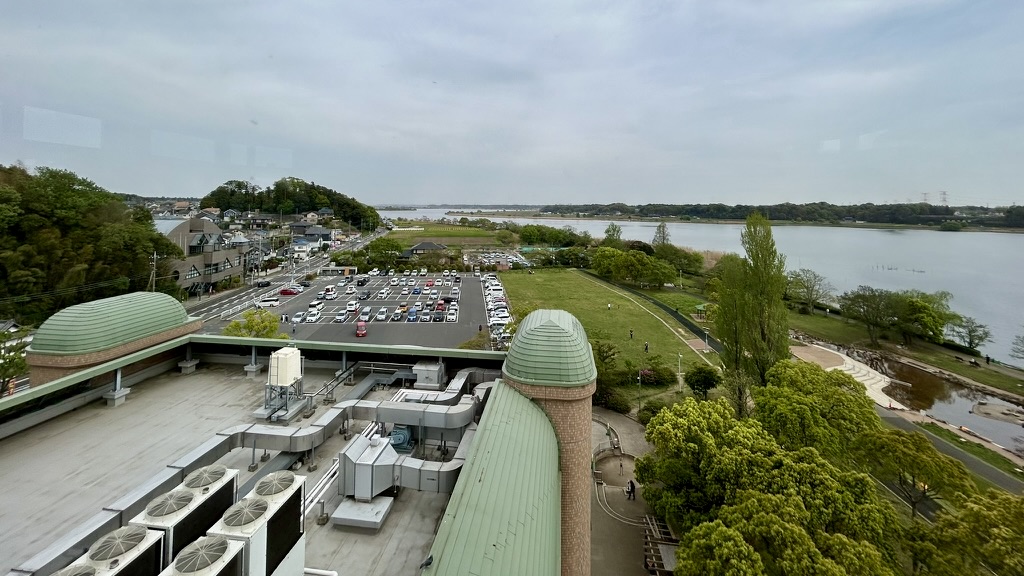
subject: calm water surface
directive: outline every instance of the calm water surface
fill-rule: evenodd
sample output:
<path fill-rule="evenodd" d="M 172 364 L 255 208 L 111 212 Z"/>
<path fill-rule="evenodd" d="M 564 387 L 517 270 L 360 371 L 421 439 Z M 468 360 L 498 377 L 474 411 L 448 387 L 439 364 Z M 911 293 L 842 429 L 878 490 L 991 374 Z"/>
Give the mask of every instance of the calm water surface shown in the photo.
<path fill-rule="evenodd" d="M 991 327 L 994 341 L 983 348 L 983 352 L 1010 362 L 1009 351 L 1013 337 L 1024 332 L 1024 235 L 1018 234 L 971 232 L 952 233 L 927 230 L 879 230 L 859 228 L 796 226 L 777 226 L 773 230 L 778 249 L 787 256 L 787 269 L 809 268 L 827 277 L 839 292 L 865 285 L 888 289 L 918 289 L 930 292 L 944 290 L 953 294 L 952 307 L 959 313 L 976 318 Z M 668 223 L 672 243 L 699 250 L 741 252 L 740 239 L 741 224 Z M 556 227 L 570 226 L 600 239 L 610 221 L 517 218 L 512 211 L 508 220 L 521 224 L 539 224 Z M 615 221 L 623 228 L 623 239 L 651 241 L 657 222 Z M 439 219 L 445 217 L 446 209 L 422 209 L 415 211 L 382 211 L 382 215 L 390 217 Z"/>

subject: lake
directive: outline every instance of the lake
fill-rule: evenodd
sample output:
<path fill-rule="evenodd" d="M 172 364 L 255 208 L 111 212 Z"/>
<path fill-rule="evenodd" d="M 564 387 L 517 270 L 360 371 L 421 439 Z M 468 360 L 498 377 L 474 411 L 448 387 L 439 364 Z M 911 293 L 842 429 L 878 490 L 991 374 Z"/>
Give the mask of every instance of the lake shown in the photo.
<path fill-rule="evenodd" d="M 888 289 L 917 289 L 929 292 L 944 290 L 953 294 L 952 308 L 960 314 L 973 317 L 990 326 L 994 341 L 982 347 L 983 353 L 1010 363 L 1009 351 L 1014 336 L 1024 331 L 1024 235 L 988 232 L 942 232 L 931 230 L 890 230 L 858 228 L 799 226 L 776 226 L 773 233 L 779 251 L 786 255 L 787 269 L 809 268 L 825 276 L 840 293 L 864 285 Z M 706 224 L 675 222 L 667 224 L 672 244 L 703 251 L 741 252 L 740 235 L 743 226 L 738 224 Z M 517 218 L 511 211 L 508 218 L 492 219 L 560 227 L 569 226 L 600 239 L 610 221 L 593 220 Z M 658 222 L 617 221 L 624 239 L 651 241 Z M 382 217 L 410 219 L 445 217 L 446 209 L 422 209 L 414 211 L 381 211 Z"/>

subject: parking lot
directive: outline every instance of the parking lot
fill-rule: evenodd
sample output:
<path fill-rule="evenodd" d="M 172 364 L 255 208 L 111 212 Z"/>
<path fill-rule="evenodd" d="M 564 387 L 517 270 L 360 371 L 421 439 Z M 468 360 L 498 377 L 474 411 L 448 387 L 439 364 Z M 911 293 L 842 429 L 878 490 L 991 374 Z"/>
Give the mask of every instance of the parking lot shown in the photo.
<path fill-rule="evenodd" d="M 364 286 L 356 286 L 356 276 L 349 285 L 337 286 L 344 279 L 337 277 L 319 277 L 299 295 L 279 295 L 286 284 L 278 283 L 263 293 L 276 295 L 281 305 L 266 309 L 282 317 L 287 316 L 290 321 L 282 324 L 282 330 L 294 338 L 305 340 L 338 341 L 396 345 L 414 345 L 444 347 L 455 347 L 476 335 L 482 325 L 485 331 L 487 322 L 480 280 L 471 274 L 461 273 L 460 284 L 438 273 L 430 273 L 425 276 L 370 276 Z M 338 295 L 332 300 L 324 299 L 319 318 L 313 322 L 292 322 L 297 313 L 308 314 L 309 306 L 328 285 L 334 285 Z M 453 321 L 432 321 L 438 299 L 452 296 L 453 288 L 459 288 L 456 314 Z M 360 310 L 368 306 L 372 312 L 366 324 L 367 334 L 361 337 L 355 335 Z M 416 314 L 417 321 L 411 323 L 406 312 L 395 317 L 395 313 L 403 303 L 415 311 L 417 304 L 422 308 Z M 432 318 L 428 323 L 419 319 L 429 305 Z M 377 316 L 382 307 L 386 309 L 386 319 L 380 321 Z M 356 312 L 347 311 L 349 302 L 356 302 Z M 365 291 L 369 292 L 369 298 L 359 299 L 359 294 Z M 446 304 L 442 314 L 446 320 L 450 309 Z M 392 277 L 398 281 L 399 285 L 391 285 Z M 381 289 L 388 289 L 389 293 L 382 295 Z"/>

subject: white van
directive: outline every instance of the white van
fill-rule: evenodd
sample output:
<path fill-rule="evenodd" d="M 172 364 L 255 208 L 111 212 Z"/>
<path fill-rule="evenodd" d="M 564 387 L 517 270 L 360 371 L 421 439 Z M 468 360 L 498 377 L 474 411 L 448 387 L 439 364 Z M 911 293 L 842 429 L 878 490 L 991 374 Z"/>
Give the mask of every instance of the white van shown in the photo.
<path fill-rule="evenodd" d="M 351 301 L 347 303 L 346 310 L 348 312 L 356 312 L 358 309 L 358 303 L 355 301 Z"/>
<path fill-rule="evenodd" d="M 275 296 L 271 297 L 267 297 L 262 299 L 256 304 L 257 308 L 263 309 L 264 308 L 276 307 L 280 305 L 280 299 Z"/>

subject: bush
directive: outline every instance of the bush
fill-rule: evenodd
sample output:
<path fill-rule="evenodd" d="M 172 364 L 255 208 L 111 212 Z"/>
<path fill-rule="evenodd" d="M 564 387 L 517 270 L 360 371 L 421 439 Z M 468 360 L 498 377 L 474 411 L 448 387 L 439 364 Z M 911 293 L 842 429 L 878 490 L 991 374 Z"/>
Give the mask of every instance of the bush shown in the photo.
<path fill-rule="evenodd" d="M 646 425 L 658 412 L 667 407 L 666 403 L 657 399 L 652 399 L 643 405 L 638 414 L 638 419 L 641 424 Z"/>
<path fill-rule="evenodd" d="M 624 414 L 628 414 L 631 410 L 631 403 L 624 394 L 616 390 L 610 390 L 606 397 L 604 403 L 598 404 L 619 413 Z"/>
<path fill-rule="evenodd" d="M 944 340 L 941 344 L 942 347 L 974 357 L 980 357 L 981 353 L 975 349 L 969 348 L 954 341 Z"/>

